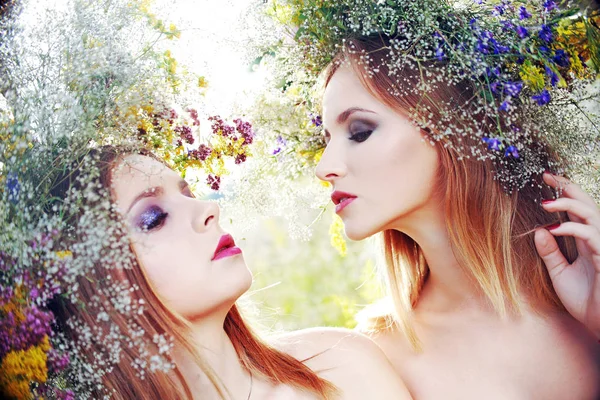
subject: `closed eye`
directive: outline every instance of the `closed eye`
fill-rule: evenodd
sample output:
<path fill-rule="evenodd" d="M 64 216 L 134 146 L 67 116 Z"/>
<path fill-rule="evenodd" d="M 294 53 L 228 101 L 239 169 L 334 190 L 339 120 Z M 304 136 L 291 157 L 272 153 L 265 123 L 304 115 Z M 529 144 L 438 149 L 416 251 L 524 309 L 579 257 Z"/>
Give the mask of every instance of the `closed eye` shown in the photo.
<path fill-rule="evenodd" d="M 137 226 L 139 229 L 145 232 L 151 231 L 159 228 L 163 226 L 169 214 L 163 211 L 160 207 L 156 206 L 152 206 L 141 214 L 138 221 Z"/>

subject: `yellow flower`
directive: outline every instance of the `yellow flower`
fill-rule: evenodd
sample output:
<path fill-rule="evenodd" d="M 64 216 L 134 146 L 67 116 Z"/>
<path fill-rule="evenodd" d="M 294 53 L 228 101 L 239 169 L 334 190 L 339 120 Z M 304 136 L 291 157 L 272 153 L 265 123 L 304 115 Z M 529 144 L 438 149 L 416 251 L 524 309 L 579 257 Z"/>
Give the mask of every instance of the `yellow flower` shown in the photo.
<path fill-rule="evenodd" d="M 330 242 L 333 247 L 338 251 L 341 256 L 346 256 L 347 252 L 347 244 L 345 239 L 343 235 L 344 226 L 343 222 L 339 216 L 334 215 L 332 223 L 329 228 Z"/>
<path fill-rule="evenodd" d="M 56 256 L 60 259 L 64 259 L 68 257 L 72 257 L 72 252 L 68 250 L 64 250 L 56 252 Z"/>
<path fill-rule="evenodd" d="M 545 86 L 545 76 L 540 68 L 531 64 L 531 62 L 525 62 L 520 69 L 519 74 L 526 86 L 530 87 L 533 91 L 538 92 L 542 91 Z"/>
<path fill-rule="evenodd" d="M 208 87 L 208 83 L 207 79 L 203 76 L 200 76 L 198 79 L 198 87 L 202 88 L 206 88 Z"/>
<path fill-rule="evenodd" d="M 6 354 L 0 366 L 0 370 L 3 372 L 0 376 L 0 386 L 5 394 L 16 399 L 27 399 L 31 398 L 30 387 L 30 383 L 35 382 L 42 383 L 46 382 L 48 373 L 47 364 L 47 352 L 50 348 L 49 340 L 46 335 L 41 343 L 26 350 L 12 351 Z"/>
<path fill-rule="evenodd" d="M 179 38 L 180 38 L 181 34 L 181 33 L 173 23 L 171 23 L 169 27 L 169 32 L 168 30 L 167 35 L 168 39 Z"/>

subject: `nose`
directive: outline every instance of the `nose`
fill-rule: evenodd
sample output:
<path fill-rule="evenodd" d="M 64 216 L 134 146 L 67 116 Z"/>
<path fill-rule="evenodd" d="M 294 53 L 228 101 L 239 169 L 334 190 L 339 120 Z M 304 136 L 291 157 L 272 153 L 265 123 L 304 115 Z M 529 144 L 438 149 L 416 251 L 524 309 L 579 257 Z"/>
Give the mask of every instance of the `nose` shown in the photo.
<path fill-rule="evenodd" d="M 194 230 L 199 233 L 204 232 L 208 230 L 219 223 L 220 209 L 217 203 L 213 201 L 208 201 L 194 200 L 197 202 L 194 217 L 192 222 Z"/>
<path fill-rule="evenodd" d="M 332 183 L 337 179 L 345 176 L 347 172 L 347 168 L 343 160 L 342 149 L 337 149 L 333 146 L 333 139 L 325 149 L 320 160 L 317 165 L 315 172 L 316 176 L 321 180 Z"/>

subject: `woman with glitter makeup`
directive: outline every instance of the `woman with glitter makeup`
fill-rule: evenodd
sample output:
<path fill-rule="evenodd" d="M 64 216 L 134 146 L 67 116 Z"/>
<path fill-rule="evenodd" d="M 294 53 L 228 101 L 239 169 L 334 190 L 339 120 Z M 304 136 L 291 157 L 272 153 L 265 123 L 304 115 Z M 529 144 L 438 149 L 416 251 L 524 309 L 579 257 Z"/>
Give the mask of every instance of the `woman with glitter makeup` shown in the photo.
<path fill-rule="evenodd" d="M 548 172 L 539 177 L 538 184 L 508 194 L 494 175 L 497 165 L 490 161 L 464 157 L 446 142 L 474 148 L 485 146 L 479 138 L 452 136 L 434 142 L 431 138 L 440 120 L 433 119 L 428 127 L 418 127 L 408 119 L 417 98 L 394 96 L 394 84 L 417 85 L 420 80 L 391 74 L 386 57 L 389 41 L 382 35 L 346 40 L 342 50 L 324 72 L 325 86 L 322 108 L 326 147 L 316 170 L 317 177 L 332 184 L 332 201 L 350 239 L 357 241 L 382 232 L 386 264 L 386 279 L 393 304 L 371 315 L 363 327 L 381 347 L 415 399 L 462 398 L 596 399 L 600 394 L 600 210 L 592 198 L 573 182 Z M 469 97 L 466 87 L 441 85 L 431 93 L 433 98 L 442 102 Z M 549 161 L 558 161 L 550 150 L 546 152 Z M 554 191 L 560 187 L 563 195 L 555 200 Z"/>
<path fill-rule="evenodd" d="M 85 330 L 77 329 L 66 320 L 75 317 L 102 331 L 102 314 L 111 326 L 125 328 L 130 322 L 116 309 L 119 302 L 100 294 L 97 285 L 107 281 L 120 282 L 127 288 L 136 288 L 131 304 L 143 301 L 144 309 L 132 317 L 143 330 L 143 337 L 151 338 L 166 333 L 175 339 L 171 357 L 174 367 L 169 372 L 155 371 L 140 379 L 135 365 L 142 355 L 136 346 L 121 346 L 120 361 L 101 377 L 104 389 L 93 394 L 94 399 L 108 394 L 117 399 L 286 399 L 394 399 L 410 398 L 386 357 L 372 341 L 358 333 L 340 329 L 311 329 L 283 335 L 267 344 L 251 331 L 238 310 L 236 302 L 250 287 L 253 278 L 245 263 L 241 250 L 219 224 L 219 208 L 217 203 L 196 199 L 185 181 L 158 158 L 145 151 L 107 147 L 90 152 L 99 170 L 98 184 L 110 192 L 111 200 L 126 228 L 125 234 L 134 258 L 131 268 L 94 268 L 94 276 L 85 276 L 78 283 L 81 304 L 57 302 L 53 309 L 63 335 L 77 343 L 86 343 Z M 56 199 L 65 198 L 85 174 L 80 168 L 65 174 L 53 191 Z M 106 342 L 98 340 L 79 347 L 83 358 L 93 367 L 95 358 L 105 350 Z"/>

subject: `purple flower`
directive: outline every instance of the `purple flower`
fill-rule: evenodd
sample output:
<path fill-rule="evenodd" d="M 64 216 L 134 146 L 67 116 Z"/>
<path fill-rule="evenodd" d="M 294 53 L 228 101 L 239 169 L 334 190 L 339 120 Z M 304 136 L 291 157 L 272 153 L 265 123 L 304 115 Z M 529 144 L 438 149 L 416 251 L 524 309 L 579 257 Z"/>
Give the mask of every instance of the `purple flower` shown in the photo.
<path fill-rule="evenodd" d="M 545 66 L 545 70 L 546 74 L 550 79 L 551 85 L 554 86 L 559 82 L 559 78 L 557 74 L 550 68 L 547 66 Z"/>
<path fill-rule="evenodd" d="M 548 25 L 544 24 L 543 24 L 541 29 L 538 35 L 540 39 L 548 43 L 550 43 L 554 40 L 553 34 L 551 29 Z"/>
<path fill-rule="evenodd" d="M 274 155 L 279 154 L 282 150 L 287 144 L 287 142 L 282 136 L 278 136 L 276 141 L 277 145 L 277 148 L 271 153 Z"/>
<path fill-rule="evenodd" d="M 507 20 L 502 20 L 501 23 L 503 27 L 503 31 L 511 31 L 515 29 L 515 27 L 513 23 L 511 21 Z"/>
<path fill-rule="evenodd" d="M 531 15 L 528 11 L 525 6 L 521 6 L 519 9 L 519 19 L 522 20 L 527 19 L 531 17 Z"/>
<path fill-rule="evenodd" d="M 200 124 L 200 123 L 198 116 L 198 111 L 192 108 L 187 108 L 186 110 L 190 115 L 193 121 L 193 125 L 195 126 L 199 126 Z"/>
<path fill-rule="evenodd" d="M 519 156 L 518 149 L 514 146 L 511 145 L 506 148 L 504 154 L 505 157 L 509 157 L 511 156 L 515 158 L 519 158 Z"/>
<path fill-rule="evenodd" d="M 202 144 L 196 149 L 188 151 L 188 156 L 195 159 L 202 161 L 205 161 L 212 152 L 212 149 L 210 148 L 206 145 Z"/>
<path fill-rule="evenodd" d="M 516 31 L 519 37 L 522 39 L 528 36 L 529 34 L 528 29 L 522 26 L 518 26 L 516 29 Z"/>
<path fill-rule="evenodd" d="M 517 97 L 520 93 L 523 87 L 523 83 L 521 82 L 508 82 L 504 84 L 504 93 L 508 95 L 513 97 Z"/>
<path fill-rule="evenodd" d="M 311 121 L 314 126 L 316 127 L 320 127 L 322 124 L 322 119 L 320 115 L 311 113 L 308 115 L 311 117 Z"/>
<path fill-rule="evenodd" d="M 501 111 L 505 111 L 505 112 L 509 110 L 510 105 L 510 101 L 511 97 L 509 96 L 503 101 L 499 107 L 500 112 Z"/>
<path fill-rule="evenodd" d="M 540 94 L 532 96 L 532 99 L 537 102 L 538 105 L 541 106 L 545 105 L 549 103 L 551 99 L 551 97 L 549 93 L 545 88 Z"/>
<path fill-rule="evenodd" d="M 219 190 L 221 181 L 220 180 L 220 176 L 216 175 L 209 174 L 207 178 L 207 182 L 211 189 L 217 191 Z"/>
<path fill-rule="evenodd" d="M 236 129 L 237 131 L 244 140 L 244 145 L 248 145 L 253 143 L 254 135 L 253 129 L 251 124 L 248 122 L 243 121 L 240 119 L 235 119 L 234 122 L 236 125 Z"/>
<path fill-rule="evenodd" d="M 543 4 L 544 9 L 547 13 L 548 12 L 557 8 L 557 5 L 555 1 L 553 0 L 545 0 Z"/>
<path fill-rule="evenodd" d="M 240 164 L 246 161 L 247 156 L 245 155 L 247 154 L 237 154 L 235 158 L 235 164 Z"/>
<path fill-rule="evenodd" d="M 490 84 L 490 88 L 493 93 L 496 94 L 498 90 L 499 82 L 495 81 Z"/>
<path fill-rule="evenodd" d="M 178 126 L 174 128 L 174 132 L 178 133 L 181 139 L 185 141 L 185 142 L 189 144 L 193 144 L 195 140 L 194 139 L 192 131 L 190 127 L 184 125 L 182 126 Z"/>
<path fill-rule="evenodd" d="M 493 11 L 493 15 L 498 16 L 503 15 L 505 11 L 504 6 L 502 5 L 498 5 L 496 6 L 495 6 Z"/>
<path fill-rule="evenodd" d="M 568 68 L 570 65 L 570 60 L 569 56 L 564 49 L 557 49 L 555 52 L 555 56 L 553 57 L 553 61 L 559 66 L 564 68 Z"/>

